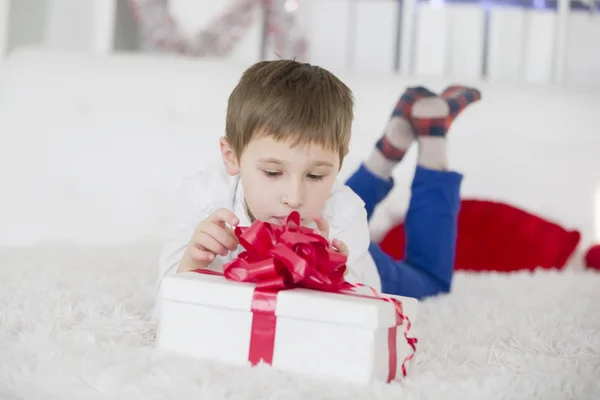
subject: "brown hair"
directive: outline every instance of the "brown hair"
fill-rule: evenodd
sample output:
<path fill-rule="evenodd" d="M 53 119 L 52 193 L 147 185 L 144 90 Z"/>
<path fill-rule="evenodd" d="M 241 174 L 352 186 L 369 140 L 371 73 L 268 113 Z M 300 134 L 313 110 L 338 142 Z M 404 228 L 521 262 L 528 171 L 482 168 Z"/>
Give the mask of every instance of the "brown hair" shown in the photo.
<path fill-rule="evenodd" d="M 340 163 L 348 152 L 350 134 L 353 118 L 354 99 L 351 90 L 340 80 L 330 72 L 320 67 L 291 60 L 260 61 L 245 71 L 229 98 L 226 121 L 226 138 L 239 158 L 247 145 L 257 134 L 272 137 L 276 140 L 290 140 L 292 146 L 308 144 L 318 144 L 329 150 L 339 151 Z"/>

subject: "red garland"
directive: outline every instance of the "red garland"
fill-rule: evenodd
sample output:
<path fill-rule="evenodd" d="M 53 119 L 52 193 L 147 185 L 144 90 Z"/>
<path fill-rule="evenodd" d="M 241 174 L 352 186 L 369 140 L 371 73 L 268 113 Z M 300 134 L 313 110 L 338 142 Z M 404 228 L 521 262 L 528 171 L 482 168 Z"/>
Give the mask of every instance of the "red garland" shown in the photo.
<path fill-rule="evenodd" d="M 353 285 L 344 280 L 347 257 L 333 250 L 327 240 L 309 228 L 301 226 L 299 213 L 293 211 L 281 226 L 259 221 L 254 222 L 250 227 L 237 227 L 235 233 L 245 250 L 235 259 L 223 266 L 223 275 L 230 280 L 256 284 L 251 307 L 253 314 L 248 360 L 254 365 L 262 360 L 271 365 L 274 352 L 276 325 L 275 311 L 277 300 L 277 293 L 281 290 L 299 287 L 360 297 L 374 298 L 393 303 L 396 310 L 396 324 L 388 329 L 389 364 L 388 383 L 396 378 L 397 365 L 396 348 L 397 326 L 405 324 L 404 336 L 414 352 L 403 361 L 401 368 L 403 376 L 407 376 L 405 364 L 415 355 L 417 339 L 407 337 L 411 326 L 409 319 L 403 313 L 401 302 L 393 298 L 382 297 L 371 287 L 374 296 L 367 296 L 350 291 L 363 285 Z M 198 270 L 194 272 L 221 275 L 210 270 Z"/>
<path fill-rule="evenodd" d="M 302 60 L 306 58 L 307 42 L 298 25 L 299 15 L 297 1 L 295 9 L 289 9 L 286 2 L 271 0 L 240 0 L 232 1 L 228 8 L 221 14 L 216 17 L 207 25 L 191 35 L 186 35 L 175 17 L 171 14 L 168 0 L 128 0 L 128 4 L 133 17 L 140 26 L 142 34 L 150 44 L 162 50 L 172 51 L 197 57 L 215 56 L 227 56 L 255 23 L 255 8 L 260 8 L 265 11 L 268 31 L 268 39 L 273 42 L 274 53 L 284 58 L 292 58 Z"/>

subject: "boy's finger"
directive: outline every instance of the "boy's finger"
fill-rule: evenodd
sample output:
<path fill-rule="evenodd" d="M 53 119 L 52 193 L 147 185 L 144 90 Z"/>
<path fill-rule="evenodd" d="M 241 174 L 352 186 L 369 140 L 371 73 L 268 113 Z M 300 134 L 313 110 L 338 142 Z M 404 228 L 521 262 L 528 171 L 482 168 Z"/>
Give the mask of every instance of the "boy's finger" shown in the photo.
<path fill-rule="evenodd" d="M 206 232 L 201 232 L 198 237 L 196 244 L 201 250 L 205 250 L 210 252 L 214 254 L 218 254 L 222 256 L 226 256 L 229 252 L 227 248 L 224 246 L 217 240 L 208 233 Z"/>
<path fill-rule="evenodd" d="M 232 251 L 237 249 L 239 243 L 237 237 L 233 233 L 231 229 L 215 224 L 210 224 L 206 227 L 205 232 L 212 236 L 215 240 L 226 248 Z"/>
<path fill-rule="evenodd" d="M 197 262 L 200 262 L 211 261 L 214 259 L 214 255 L 211 253 L 207 251 L 203 250 L 196 246 L 190 246 L 188 249 L 188 253 L 191 259 Z"/>
<path fill-rule="evenodd" d="M 313 218 L 313 220 L 316 224 L 320 235 L 326 238 L 328 238 L 329 234 L 329 225 L 326 219 L 321 216 L 320 214 L 316 214 Z"/>
<path fill-rule="evenodd" d="M 236 216 L 232 211 L 225 208 L 221 208 L 213 212 L 212 217 L 212 221 L 218 223 L 227 223 L 233 226 L 237 226 L 239 224 L 239 220 Z"/>
<path fill-rule="evenodd" d="M 332 242 L 333 247 L 341 254 L 348 256 L 349 254 L 349 249 L 347 245 L 345 243 L 338 239 L 334 239 Z"/>
<path fill-rule="evenodd" d="M 239 244 L 239 240 L 235 233 L 234 229 L 231 228 L 227 226 L 226 225 L 225 229 L 227 233 L 232 239 L 234 243 L 236 248 L 237 248 L 238 244 Z"/>

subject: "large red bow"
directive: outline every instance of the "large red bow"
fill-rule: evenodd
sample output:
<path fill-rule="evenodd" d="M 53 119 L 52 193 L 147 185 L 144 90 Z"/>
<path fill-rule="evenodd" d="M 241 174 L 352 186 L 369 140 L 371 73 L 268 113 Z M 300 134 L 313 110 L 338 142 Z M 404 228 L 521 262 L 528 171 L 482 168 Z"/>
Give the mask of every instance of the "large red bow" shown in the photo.
<path fill-rule="evenodd" d="M 288 289 L 294 287 L 303 287 L 326 291 L 339 291 L 348 285 L 344 279 L 347 257 L 333 250 L 326 239 L 309 228 L 300 226 L 300 213 L 294 211 L 286 219 L 284 225 L 276 225 L 261 221 L 257 221 L 249 227 L 236 227 L 235 233 L 245 250 L 235 259 L 223 266 L 223 272 L 226 278 L 241 282 L 249 282 L 256 283 L 257 288 L 268 290 Z"/>

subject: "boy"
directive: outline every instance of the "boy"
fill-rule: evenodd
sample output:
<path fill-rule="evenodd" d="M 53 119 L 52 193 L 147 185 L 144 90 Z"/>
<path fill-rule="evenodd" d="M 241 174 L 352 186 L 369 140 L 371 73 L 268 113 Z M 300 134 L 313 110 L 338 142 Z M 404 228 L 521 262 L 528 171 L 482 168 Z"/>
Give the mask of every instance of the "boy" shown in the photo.
<path fill-rule="evenodd" d="M 242 250 L 230 226 L 247 226 L 257 219 L 280 224 L 294 210 L 300 213 L 303 225 L 311 226 L 328 239 L 336 250 L 348 256 L 346 281 L 363 283 L 383 292 L 420 298 L 449 290 L 453 267 L 456 225 L 461 175 L 445 171 L 445 134 L 453 118 L 469 103 L 478 99 L 478 92 L 462 87 L 449 87 L 440 98 L 423 88 L 411 88 L 400 98 L 384 135 L 378 142 L 372 155 L 344 185 L 336 182 L 337 175 L 348 152 L 353 115 L 354 100 L 351 90 L 336 77 L 322 68 L 289 60 L 258 62 L 245 72 L 229 97 L 225 137 L 219 142 L 224 166 L 199 173 L 185 181 L 175 206 L 175 213 L 160 260 L 159 279 L 169 274 L 204 268 L 219 269 Z M 415 138 L 420 144 L 419 164 L 413 184 L 413 194 L 406 222 L 408 242 L 406 262 L 398 262 L 385 255 L 376 244 L 370 243 L 368 221 L 377 203 L 387 195 L 393 186 L 391 172 Z"/>

